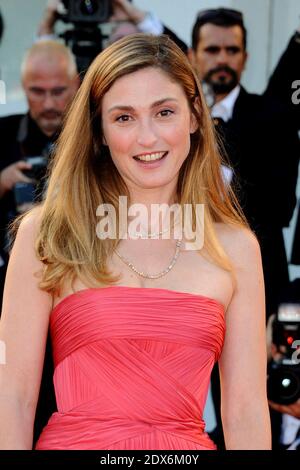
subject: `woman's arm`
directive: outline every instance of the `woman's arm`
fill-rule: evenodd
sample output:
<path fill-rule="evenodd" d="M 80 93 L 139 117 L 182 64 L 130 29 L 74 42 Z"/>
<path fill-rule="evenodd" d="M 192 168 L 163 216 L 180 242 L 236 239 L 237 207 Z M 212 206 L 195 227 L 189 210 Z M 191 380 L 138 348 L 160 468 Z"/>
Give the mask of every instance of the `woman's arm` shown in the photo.
<path fill-rule="evenodd" d="M 262 449 L 269 450 L 271 446 L 271 438 L 269 413 L 266 390 L 266 336 L 264 286 L 259 244 L 253 234 L 247 230 L 227 230 L 225 248 L 234 266 L 236 275 L 236 284 L 234 293 L 226 314 L 226 331 L 224 347 L 219 363 L 220 369 L 221 391 L 221 411 L 226 449 L 231 450 L 237 449 L 241 450 Z"/>
<path fill-rule="evenodd" d="M 49 318 L 52 306 L 52 299 L 50 295 L 38 288 L 38 278 L 36 274 L 41 268 L 41 263 L 37 260 L 34 250 L 34 243 L 38 225 L 36 211 L 26 217 L 21 223 L 10 258 L 5 285 L 2 314 L 0 322 L 0 338 L 3 354 L 0 363 L 0 449 L 32 449 L 33 426 L 36 406 L 39 390 Z"/>

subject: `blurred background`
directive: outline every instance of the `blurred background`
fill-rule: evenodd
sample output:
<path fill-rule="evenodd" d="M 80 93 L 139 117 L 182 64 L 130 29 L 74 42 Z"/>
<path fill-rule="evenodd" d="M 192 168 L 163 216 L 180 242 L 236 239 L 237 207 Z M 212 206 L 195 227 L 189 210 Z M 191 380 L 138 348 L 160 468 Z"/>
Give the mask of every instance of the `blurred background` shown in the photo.
<path fill-rule="evenodd" d="M 249 39 L 248 44 L 249 59 L 242 82 L 249 92 L 261 93 L 265 89 L 267 81 L 279 57 L 285 48 L 292 33 L 297 27 L 300 21 L 300 13 L 299 0 L 166 0 L 134 0 L 135 4 L 143 10 L 155 12 L 165 25 L 171 28 L 186 44 L 190 45 L 191 37 L 191 29 L 197 12 L 202 9 L 222 6 L 237 9 L 244 13 L 245 21 Z M 0 51 L 0 59 L 1 77 L 6 83 L 6 105 L 0 107 L 0 115 L 5 115 L 9 113 L 22 112 L 26 110 L 25 99 L 21 87 L 19 77 L 19 68 L 24 52 L 32 43 L 35 39 L 36 31 L 46 6 L 48 0 L 0 0 L 0 6 L 5 22 L 5 29 Z M 63 23 L 58 21 L 57 30 L 63 31 L 67 26 Z"/>

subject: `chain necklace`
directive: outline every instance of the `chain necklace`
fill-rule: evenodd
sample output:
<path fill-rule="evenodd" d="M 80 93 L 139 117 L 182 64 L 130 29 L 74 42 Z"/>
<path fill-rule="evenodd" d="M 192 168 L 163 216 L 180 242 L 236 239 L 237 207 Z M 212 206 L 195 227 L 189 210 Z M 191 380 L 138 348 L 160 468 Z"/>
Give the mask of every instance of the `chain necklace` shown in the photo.
<path fill-rule="evenodd" d="M 169 228 L 167 228 L 163 230 L 158 232 L 143 233 L 137 232 L 128 232 L 129 235 L 138 238 L 144 239 L 151 238 L 156 238 L 158 235 L 158 237 L 169 231 Z"/>
<path fill-rule="evenodd" d="M 165 228 L 166 229 L 156 232 L 145 233 L 137 232 L 133 232 L 129 231 L 127 232 L 129 236 L 132 236 L 139 239 L 145 239 L 150 238 L 150 239 L 154 238 L 159 237 L 164 234 L 168 232 L 170 233 L 171 228 L 176 229 L 174 228 L 178 225 L 178 221 L 174 223 L 173 226 Z"/>
<path fill-rule="evenodd" d="M 139 271 L 131 262 L 118 252 L 118 250 L 115 250 L 115 252 L 120 259 L 131 269 L 137 274 L 142 277 L 144 278 L 153 279 L 157 279 L 165 275 L 172 269 L 176 262 L 179 255 L 181 243 L 182 243 L 182 240 L 177 240 L 176 245 L 175 253 L 168 267 L 164 270 L 159 273 L 155 274 L 149 274 Z"/>

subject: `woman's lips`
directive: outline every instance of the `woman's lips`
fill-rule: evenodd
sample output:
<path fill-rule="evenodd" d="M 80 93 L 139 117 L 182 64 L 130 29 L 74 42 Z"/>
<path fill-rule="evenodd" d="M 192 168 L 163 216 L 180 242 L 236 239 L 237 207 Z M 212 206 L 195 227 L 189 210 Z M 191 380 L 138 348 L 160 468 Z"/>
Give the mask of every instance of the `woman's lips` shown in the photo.
<path fill-rule="evenodd" d="M 138 157 L 140 156 L 133 157 L 136 162 L 140 165 L 144 167 L 153 168 L 157 168 L 155 167 L 160 166 L 161 162 L 165 159 L 168 153 L 169 152 L 152 152 L 154 153 L 141 155 L 142 158 L 143 156 L 143 160 Z M 161 156 L 158 155 L 161 154 Z"/>

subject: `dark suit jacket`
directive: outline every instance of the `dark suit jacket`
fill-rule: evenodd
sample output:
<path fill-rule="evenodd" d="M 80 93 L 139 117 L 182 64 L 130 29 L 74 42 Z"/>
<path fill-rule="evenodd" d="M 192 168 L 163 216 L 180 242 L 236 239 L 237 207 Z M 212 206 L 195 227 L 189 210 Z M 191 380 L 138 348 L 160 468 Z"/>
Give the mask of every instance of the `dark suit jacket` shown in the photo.
<path fill-rule="evenodd" d="M 278 98 L 283 100 L 290 109 L 293 114 L 299 130 L 300 128 L 300 104 L 294 104 L 292 100 L 292 95 L 297 90 L 292 88 L 293 82 L 300 81 L 300 33 L 295 33 L 292 37 L 273 72 L 268 84 L 265 94 L 269 96 L 275 96 Z M 296 96 L 300 97 L 299 92 Z"/>
<path fill-rule="evenodd" d="M 300 203 L 299 201 L 298 208 L 298 214 L 295 231 L 294 236 L 293 244 L 292 248 L 291 261 L 292 264 L 300 265 Z"/>
<path fill-rule="evenodd" d="M 298 129 L 300 132 L 300 103 L 298 104 L 293 103 L 292 99 L 292 95 L 296 90 L 292 88 L 293 82 L 300 81 L 300 33 L 295 33 L 281 57 L 269 81 L 265 94 L 268 96 L 276 96 L 285 102 L 289 108 Z M 291 256 L 291 263 L 300 265 L 300 202 L 299 204 L 299 209 Z M 300 98 L 300 94 L 298 91 L 297 94 L 298 99 Z"/>
<path fill-rule="evenodd" d="M 288 274 L 287 263 L 282 232 L 282 228 L 288 226 L 294 210 L 296 202 L 295 192 L 297 180 L 297 171 L 300 148 L 297 133 L 287 110 L 281 103 L 266 97 L 248 93 L 242 88 L 235 104 L 232 119 L 220 130 L 223 134 L 225 147 L 236 176 L 235 183 L 239 200 L 252 229 L 256 232 L 261 245 L 266 287 L 267 305 L 267 313 L 270 314 L 276 310 L 278 298 L 278 294 L 288 281 Z"/>
<path fill-rule="evenodd" d="M 11 164 L 30 156 L 39 156 L 54 143 L 56 137 L 50 138 L 43 133 L 31 118 L 29 114 L 25 115 L 13 115 L 0 118 L 0 137 L 1 141 L 0 160 L 0 171 Z M 7 225 L 17 215 L 14 195 L 14 191 L 8 191 L 0 200 L 0 249 L 4 250 L 6 245 L 5 241 Z"/>
<path fill-rule="evenodd" d="M 170 37 L 185 54 L 187 54 L 188 50 L 188 46 L 171 30 L 164 25 L 163 26 L 163 34 L 169 35 Z"/>

